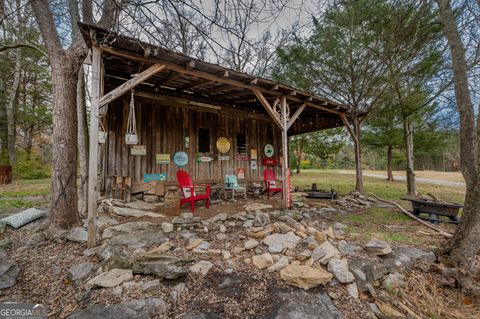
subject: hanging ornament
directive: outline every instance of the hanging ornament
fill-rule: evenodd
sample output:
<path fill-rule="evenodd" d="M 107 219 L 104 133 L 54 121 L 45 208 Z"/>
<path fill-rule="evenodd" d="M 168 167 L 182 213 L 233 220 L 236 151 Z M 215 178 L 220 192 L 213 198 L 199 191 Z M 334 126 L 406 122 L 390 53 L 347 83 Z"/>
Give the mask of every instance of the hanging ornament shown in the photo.
<path fill-rule="evenodd" d="M 131 93 L 131 97 L 129 111 L 127 126 L 127 130 L 125 136 L 125 143 L 129 145 L 133 145 L 138 143 L 138 138 L 136 128 L 135 110 L 134 101 L 134 92 L 132 89 Z"/>
<path fill-rule="evenodd" d="M 101 120 L 100 121 L 100 125 L 99 138 L 99 142 L 100 144 L 104 144 L 106 141 L 108 133 L 107 132 Z"/>

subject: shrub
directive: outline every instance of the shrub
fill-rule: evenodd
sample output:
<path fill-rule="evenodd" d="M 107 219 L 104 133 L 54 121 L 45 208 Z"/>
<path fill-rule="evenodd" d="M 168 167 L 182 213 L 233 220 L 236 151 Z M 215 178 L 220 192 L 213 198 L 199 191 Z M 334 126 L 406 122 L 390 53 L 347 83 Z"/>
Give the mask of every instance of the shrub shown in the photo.
<path fill-rule="evenodd" d="M 40 159 L 33 157 L 29 159 L 22 157 L 18 159 L 16 164 L 13 166 L 13 170 L 14 178 L 29 179 L 39 179 L 46 178 L 50 176 L 50 168 L 42 163 Z"/>

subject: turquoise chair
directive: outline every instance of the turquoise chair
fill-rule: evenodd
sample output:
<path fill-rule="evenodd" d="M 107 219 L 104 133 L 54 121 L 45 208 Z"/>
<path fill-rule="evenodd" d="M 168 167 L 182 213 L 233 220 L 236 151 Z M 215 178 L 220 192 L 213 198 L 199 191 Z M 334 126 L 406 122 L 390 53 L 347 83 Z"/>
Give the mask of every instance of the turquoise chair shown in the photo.
<path fill-rule="evenodd" d="M 239 184 L 237 178 L 234 174 L 227 174 L 229 175 L 225 175 L 224 182 L 224 196 L 227 201 L 227 194 L 231 192 L 231 200 L 234 201 L 236 195 L 240 195 L 244 197 L 245 201 L 247 199 L 246 188 L 247 187 L 241 186 Z"/>

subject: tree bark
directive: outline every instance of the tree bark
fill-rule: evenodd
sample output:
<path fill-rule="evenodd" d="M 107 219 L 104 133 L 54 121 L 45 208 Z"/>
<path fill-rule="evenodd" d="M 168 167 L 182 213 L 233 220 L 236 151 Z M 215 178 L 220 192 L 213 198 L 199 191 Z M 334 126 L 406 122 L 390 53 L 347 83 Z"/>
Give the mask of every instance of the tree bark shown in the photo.
<path fill-rule="evenodd" d="M 394 181 L 392 165 L 393 157 L 393 147 L 392 145 L 388 145 L 387 150 L 387 180 L 390 181 Z"/>
<path fill-rule="evenodd" d="M 417 195 L 414 167 L 414 160 L 413 147 L 414 149 L 413 140 L 413 126 L 409 117 L 404 115 L 403 122 L 404 134 L 404 138 L 406 157 L 406 174 L 407 190 L 407 194 L 413 196 Z"/>
<path fill-rule="evenodd" d="M 51 190 L 51 199 L 50 228 L 57 228 L 68 229 L 80 224 L 78 213 L 76 175 L 77 176 L 77 109 L 76 104 L 78 75 L 80 67 L 86 54 L 86 49 L 83 43 L 74 41 L 68 50 L 63 50 L 47 0 L 35 0 L 31 2 L 32 8 L 47 48 L 51 67 L 53 91 L 53 132 Z"/>
<path fill-rule="evenodd" d="M 353 131 L 355 135 L 354 144 L 355 158 L 356 178 L 356 182 L 355 186 L 357 191 L 361 193 L 364 191 L 363 184 L 363 177 L 362 160 L 362 156 L 361 133 L 361 125 L 360 121 L 358 117 L 354 117 L 353 122 Z"/>
<path fill-rule="evenodd" d="M 81 67 L 79 71 L 77 90 L 77 109 L 78 131 L 78 158 L 80 174 L 80 180 L 78 204 L 78 209 L 81 216 L 86 216 L 88 192 L 88 159 L 89 153 L 88 149 L 89 145 L 88 140 L 89 139 L 88 132 L 86 108 L 85 85 L 85 80 L 83 67 Z"/>
<path fill-rule="evenodd" d="M 480 186 L 479 133 L 476 128 L 480 122 L 480 113 L 475 124 L 474 109 L 470 94 L 467 73 L 467 66 L 464 47 L 457 27 L 457 23 L 449 0 L 438 0 L 440 20 L 444 26 L 444 32 L 448 42 L 451 54 L 456 104 L 460 117 L 460 129 L 461 169 L 466 182 L 466 191 L 463 215 L 454 235 L 446 250 L 450 257 L 450 263 L 470 270 L 475 264 L 477 256 L 480 249 Z"/>
<path fill-rule="evenodd" d="M 15 123 L 15 106 L 18 94 L 18 90 L 20 83 L 22 64 L 22 53 L 21 48 L 17 48 L 16 51 L 15 64 L 14 77 L 13 81 L 6 106 L 7 124 L 7 130 L 8 138 L 7 136 L 8 152 L 10 165 L 14 165 L 16 162 L 16 155 L 15 144 L 16 140 Z"/>

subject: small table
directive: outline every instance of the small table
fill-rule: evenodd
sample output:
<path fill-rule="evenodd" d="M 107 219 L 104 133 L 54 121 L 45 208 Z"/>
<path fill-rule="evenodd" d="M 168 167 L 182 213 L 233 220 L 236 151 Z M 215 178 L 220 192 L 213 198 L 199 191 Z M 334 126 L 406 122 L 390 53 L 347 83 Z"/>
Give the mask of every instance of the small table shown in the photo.
<path fill-rule="evenodd" d="M 210 188 L 210 196 L 209 198 L 211 203 L 213 204 L 218 203 L 222 201 L 221 194 L 222 188 L 223 188 L 221 184 L 212 184 Z"/>

